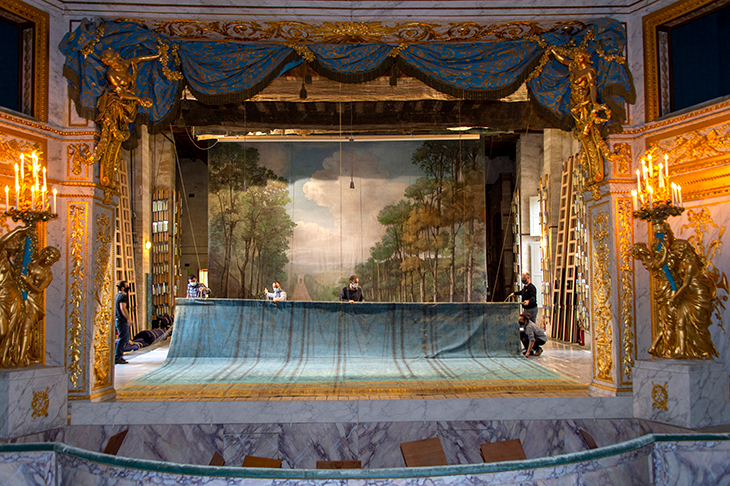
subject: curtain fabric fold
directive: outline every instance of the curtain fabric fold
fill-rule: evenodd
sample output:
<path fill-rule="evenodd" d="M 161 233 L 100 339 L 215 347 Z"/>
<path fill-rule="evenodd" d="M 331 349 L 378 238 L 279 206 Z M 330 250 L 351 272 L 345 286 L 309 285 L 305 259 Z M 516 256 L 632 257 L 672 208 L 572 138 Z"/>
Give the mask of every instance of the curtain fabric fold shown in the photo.
<path fill-rule="evenodd" d="M 66 57 L 64 75 L 69 79 L 70 91 L 82 112 L 94 112 L 99 98 L 108 87 L 106 76 L 107 66 L 101 61 L 101 53 L 111 47 L 125 59 L 165 52 L 160 58 L 138 64 L 134 93 L 137 97 L 153 101 L 150 108 L 139 107 L 139 115 L 150 122 L 152 132 L 161 127 L 176 110 L 182 88 L 185 84 L 201 102 L 211 104 L 240 102 L 258 93 L 282 73 L 305 60 L 321 75 L 340 82 L 359 83 L 370 81 L 395 67 L 440 91 L 465 99 L 495 100 L 511 94 L 526 80 L 531 102 L 537 113 L 568 129 L 573 126 L 570 110 L 570 74 L 568 68 L 549 55 L 549 47 L 583 46 L 590 52 L 601 98 L 613 111 L 612 125 L 619 125 L 625 115 L 623 105 L 635 101 L 635 89 L 624 55 L 626 41 L 623 26 L 613 19 L 599 19 L 575 34 L 558 31 L 520 39 L 462 43 L 450 42 L 398 45 L 380 43 L 364 44 L 302 44 L 294 46 L 277 43 L 239 43 L 216 40 L 184 41 L 156 33 L 139 24 L 129 21 L 82 21 L 78 28 L 64 37 L 58 48 Z"/>

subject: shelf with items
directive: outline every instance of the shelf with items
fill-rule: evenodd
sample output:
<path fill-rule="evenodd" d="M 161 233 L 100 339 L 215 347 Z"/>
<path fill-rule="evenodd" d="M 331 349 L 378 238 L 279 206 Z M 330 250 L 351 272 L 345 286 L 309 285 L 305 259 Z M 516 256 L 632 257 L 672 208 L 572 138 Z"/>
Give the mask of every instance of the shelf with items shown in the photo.
<path fill-rule="evenodd" d="M 174 294 L 172 290 L 172 260 L 171 251 L 173 247 L 172 228 L 170 221 L 171 213 L 170 208 L 169 191 L 161 189 L 154 190 L 152 205 L 152 290 L 153 318 L 158 315 L 171 314 L 174 301 Z"/>

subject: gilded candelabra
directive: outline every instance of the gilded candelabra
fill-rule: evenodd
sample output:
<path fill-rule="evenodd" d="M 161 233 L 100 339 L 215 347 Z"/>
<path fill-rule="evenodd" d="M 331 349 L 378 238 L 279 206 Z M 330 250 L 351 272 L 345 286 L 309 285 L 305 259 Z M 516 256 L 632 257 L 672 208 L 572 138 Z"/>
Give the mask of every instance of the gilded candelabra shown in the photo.
<path fill-rule="evenodd" d="M 718 354 L 713 344 L 708 328 L 712 321 L 713 304 L 717 296 L 716 282 L 709 273 L 706 262 L 697 253 L 689 241 L 675 238 L 667 219 L 671 216 L 679 216 L 683 213 L 681 187 L 669 181 L 668 157 L 665 153 L 663 162 L 652 160 L 651 154 L 641 160 L 641 170 L 637 169 L 637 189 L 632 191 L 634 208 L 633 216 L 651 223 L 653 238 L 650 246 L 644 243 L 638 243 L 632 246 L 632 253 L 650 272 L 654 281 L 653 296 L 657 318 L 653 342 L 648 352 L 656 357 L 679 359 L 711 359 Z"/>
<path fill-rule="evenodd" d="M 46 169 L 40 165 L 35 151 L 29 158 L 22 153 L 18 157 L 20 162 L 15 164 L 15 185 L 12 193 L 9 186 L 5 186 L 5 210 L 2 216 L 23 223 L 0 238 L 0 367 L 11 368 L 27 366 L 42 360 L 42 330 L 39 324 L 44 316 L 43 293 L 52 280 L 51 266 L 60 258 L 60 251 L 52 246 L 38 250 L 38 223 L 56 219 L 56 189 L 49 193 L 47 189 Z"/>

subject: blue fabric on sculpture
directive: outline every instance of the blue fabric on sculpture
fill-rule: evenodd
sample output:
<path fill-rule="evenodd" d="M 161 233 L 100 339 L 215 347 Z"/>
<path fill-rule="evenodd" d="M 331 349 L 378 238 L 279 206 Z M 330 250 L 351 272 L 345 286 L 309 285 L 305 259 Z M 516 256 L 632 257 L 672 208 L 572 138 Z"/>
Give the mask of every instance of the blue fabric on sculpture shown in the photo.
<path fill-rule="evenodd" d="M 162 42 L 172 46 L 173 42 L 133 22 L 102 22 L 96 23 L 85 18 L 76 30 L 66 35 L 58 47 L 66 56 L 65 70 L 74 73 L 78 83 L 75 87 L 79 94 L 78 103 L 86 109 L 95 110 L 98 98 L 108 87 L 106 76 L 107 67 L 100 59 L 101 53 L 108 48 L 114 49 L 125 59 L 154 54 L 158 51 L 158 45 Z M 163 73 L 163 67 L 159 59 L 138 64 L 135 96 L 153 101 L 150 108 L 138 107 L 138 113 L 147 116 L 153 124 L 163 121 L 170 112 L 177 99 L 180 81 L 169 80 Z M 94 46 L 92 52 L 85 56 L 82 52 L 85 46 L 93 42 L 99 28 L 103 28 L 104 34 Z M 171 71 L 180 71 L 170 54 L 167 66 Z"/>

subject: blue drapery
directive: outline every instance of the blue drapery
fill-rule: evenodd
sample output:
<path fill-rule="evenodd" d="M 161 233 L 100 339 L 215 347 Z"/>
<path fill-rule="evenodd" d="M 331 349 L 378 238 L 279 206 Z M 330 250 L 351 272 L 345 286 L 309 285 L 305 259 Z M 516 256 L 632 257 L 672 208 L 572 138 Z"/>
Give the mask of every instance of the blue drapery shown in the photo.
<path fill-rule="evenodd" d="M 83 21 L 77 29 L 64 37 L 59 47 L 66 57 L 64 72 L 70 82 L 72 95 L 82 109 L 95 111 L 98 98 L 108 86 L 105 76 L 106 67 L 100 60 L 101 52 L 110 47 L 119 52 L 124 59 L 157 53 L 160 45 L 167 45 L 169 55 L 163 59 L 140 63 L 135 95 L 153 101 L 152 108 L 139 108 L 139 114 L 151 121 L 153 131 L 162 127 L 174 112 L 184 82 L 203 103 L 228 103 L 241 101 L 258 93 L 285 70 L 303 61 L 302 56 L 308 57 L 308 63 L 320 74 L 341 82 L 358 83 L 372 80 L 394 65 L 436 89 L 464 99 L 499 99 L 512 93 L 527 79 L 531 102 L 539 113 L 565 129 L 574 125 L 570 115 L 570 81 L 568 68 L 550 56 L 543 60 L 548 46 L 564 47 L 582 45 L 590 52 L 597 75 L 598 92 L 615 113 L 612 123 L 620 122 L 623 116 L 622 103 L 634 101 L 635 93 L 630 72 L 623 56 L 626 41 L 623 27 L 615 20 L 602 18 L 576 33 L 555 31 L 520 39 L 462 43 L 438 42 L 397 46 L 389 44 L 300 44 L 297 49 L 280 43 L 236 43 L 217 40 L 187 41 L 170 38 L 131 21 Z M 177 79 L 169 72 L 180 72 L 183 79 Z"/>

